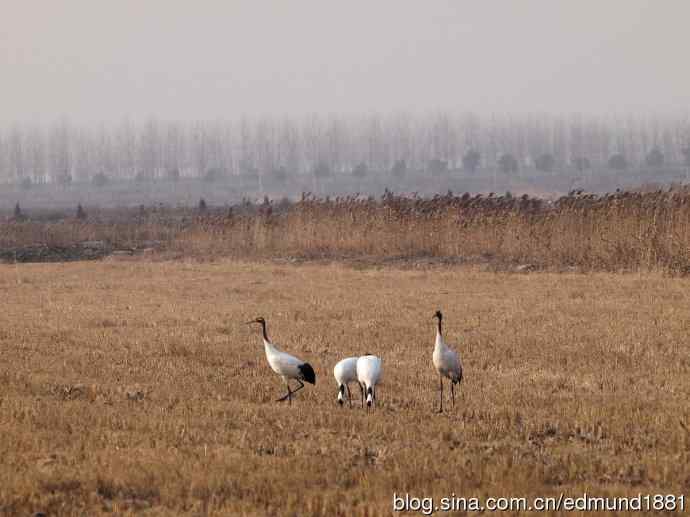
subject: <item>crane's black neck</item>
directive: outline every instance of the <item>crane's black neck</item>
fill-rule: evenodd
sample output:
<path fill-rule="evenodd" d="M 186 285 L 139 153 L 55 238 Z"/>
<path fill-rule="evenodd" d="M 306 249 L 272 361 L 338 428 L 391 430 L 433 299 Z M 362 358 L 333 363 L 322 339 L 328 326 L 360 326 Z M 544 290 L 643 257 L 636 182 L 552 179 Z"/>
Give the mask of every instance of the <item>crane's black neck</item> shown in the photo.
<path fill-rule="evenodd" d="M 440 318 L 438 318 L 438 325 L 437 323 L 438 332 L 441 336 L 442 334 L 442 319 Z"/>
<path fill-rule="evenodd" d="M 262 332 L 264 340 L 269 341 L 270 343 L 270 341 L 267 334 L 267 328 L 266 323 L 263 319 L 260 323 L 262 327 Z"/>

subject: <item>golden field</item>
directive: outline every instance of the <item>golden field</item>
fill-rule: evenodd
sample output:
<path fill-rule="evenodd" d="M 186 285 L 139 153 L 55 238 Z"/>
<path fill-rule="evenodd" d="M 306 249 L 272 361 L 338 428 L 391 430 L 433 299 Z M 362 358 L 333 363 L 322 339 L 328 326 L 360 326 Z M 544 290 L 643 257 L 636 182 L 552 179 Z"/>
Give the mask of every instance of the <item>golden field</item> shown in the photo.
<path fill-rule="evenodd" d="M 223 515 L 366 516 L 391 515 L 393 492 L 424 496 L 580 496 L 583 492 L 601 496 L 690 492 L 690 280 L 654 274 L 568 273 L 509 274 L 486 271 L 477 266 L 409 268 L 316 263 L 295 265 L 261 262 L 132 261 L 109 259 L 98 263 L 0 265 L 0 515 L 97 515 Z M 340 358 L 365 352 L 379 354 L 384 361 L 384 381 L 378 391 L 380 406 L 374 412 L 337 407 L 332 367 Z M 242 323 L 259 315 L 267 317 L 269 336 L 284 349 L 312 363 L 317 373 L 317 386 L 307 385 L 290 405 L 273 402 L 285 388 L 266 363 L 258 330 Z M 446 337 L 464 357 L 465 377 L 455 409 L 436 415 L 438 379 L 430 362 L 435 331 L 432 314 L 438 308 L 444 309 Z"/>

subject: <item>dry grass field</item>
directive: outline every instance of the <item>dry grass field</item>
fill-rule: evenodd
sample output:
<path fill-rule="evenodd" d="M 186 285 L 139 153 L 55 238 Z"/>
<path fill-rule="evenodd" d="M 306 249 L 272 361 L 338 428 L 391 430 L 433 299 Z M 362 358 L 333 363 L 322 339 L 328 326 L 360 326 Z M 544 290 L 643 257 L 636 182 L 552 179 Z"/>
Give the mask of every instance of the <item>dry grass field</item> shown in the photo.
<path fill-rule="evenodd" d="M 108 260 L 93 263 L 0 265 L 0 515 L 95 515 L 106 514 L 185 515 L 390 516 L 393 492 L 427 496 L 492 496 L 625 495 L 690 492 L 690 347 L 690 280 L 654 274 L 504 274 L 468 267 L 409 269 L 321 264 L 285 265 L 268 262 L 161 262 Z M 380 406 L 375 412 L 337 407 L 332 367 L 339 358 L 367 351 L 382 356 L 385 380 L 379 389 Z M 317 372 L 317 386 L 307 385 L 291 406 L 273 401 L 285 388 L 266 363 L 258 331 L 241 323 L 260 314 L 267 318 L 269 335 L 287 350 L 311 362 Z M 433 311 L 444 309 L 447 339 L 462 353 L 466 373 L 455 409 L 435 415 L 438 380 L 430 363 L 434 337 Z"/>

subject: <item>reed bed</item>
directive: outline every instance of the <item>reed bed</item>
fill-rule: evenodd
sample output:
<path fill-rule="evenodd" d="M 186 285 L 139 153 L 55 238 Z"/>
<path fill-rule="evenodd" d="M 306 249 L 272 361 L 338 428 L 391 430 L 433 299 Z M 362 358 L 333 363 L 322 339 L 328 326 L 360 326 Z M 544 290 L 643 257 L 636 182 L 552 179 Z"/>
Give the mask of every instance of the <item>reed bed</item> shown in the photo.
<path fill-rule="evenodd" d="M 320 198 L 305 193 L 297 202 L 265 200 L 261 203 L 244 202 L 234 207 L 198 209 L 142 208 L 135 210 L 105 211 L 85 220 L 66 218 L 55 220 L 9 220 L 1 225 L 0 246 L 6 247 L 41 244 L 68 244 L 86 240 L 103 240 L 115 246 L 136 247 L 141 241 L 155 241 L 165 250 L 201 258 L 228 257 L 296 257 L 311 258 L 374 257 L 447 257 L 503 263 L 529 264 L 537 268 L 574 267 L 586 270 L 660 270 L 678 274 L 690 273 L 690 190 L 682 188 L 667 191 L 645 192 L 619 192 L 602 196 L 574 193 L 552 201 L 526 196 L 449 194 L 426 198 L 398 195 L 388 192 L 379 198 L 357 196 Z"/>

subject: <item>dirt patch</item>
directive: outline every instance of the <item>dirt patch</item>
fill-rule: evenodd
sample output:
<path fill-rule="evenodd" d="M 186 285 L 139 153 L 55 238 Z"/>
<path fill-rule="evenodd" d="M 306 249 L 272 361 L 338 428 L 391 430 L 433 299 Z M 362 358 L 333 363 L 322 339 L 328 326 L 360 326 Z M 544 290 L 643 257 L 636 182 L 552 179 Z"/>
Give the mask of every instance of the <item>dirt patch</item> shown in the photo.
<path fill-rule="evenodd" d="M 144 241 L 141 246 L 133 248 L 115 248 L 105 241 L 85 241 L 69 246 L 43 245 L 35 245 L 0 249 L 0 262 L 9 263 L 32 263 L 55 262 L 64 262 L 98 260 L 108 256 L 128 256 L 148 254 L 159 248 L 161 243 L 154 241 Z"/>
<path fill-rule="evenodd" d="M 64 262 L 84 260 L 97 260 L 111 253 L 109 249 L 100 249 L 86 248 L 79 246 L 70 246 L 66 247 L 37 245 L 38 246 L 29 246 L 0 250 L 0 261 L 7 263 L 25 263 L 48 262 Z"/>

